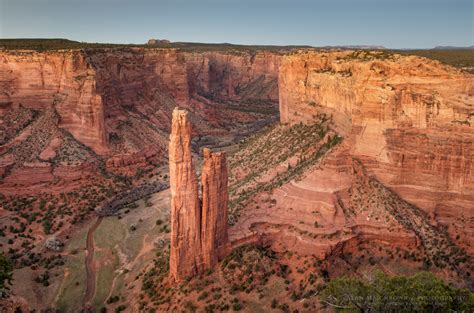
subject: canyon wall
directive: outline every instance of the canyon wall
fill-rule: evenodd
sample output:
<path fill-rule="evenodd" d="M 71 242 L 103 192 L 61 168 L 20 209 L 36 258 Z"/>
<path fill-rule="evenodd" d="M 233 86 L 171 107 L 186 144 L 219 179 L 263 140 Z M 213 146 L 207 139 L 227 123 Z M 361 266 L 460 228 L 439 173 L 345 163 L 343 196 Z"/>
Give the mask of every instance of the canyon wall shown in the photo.
<path fill-rule="evenodd" d="M 350 146 L 350 154 L 362 160 L 364 165 L 385 185 L 396 191 L 399 195 L 430 213 L 433 219 L 454 228 L 460 227 L 473 216 L 474 198 L 474 119 L 474 76 L 432 60 L 411 56 L 390 55 L 382 52 L 365 52 L 344 51 L 340 52 L 301 52 L 283 57 L 280 72 L 279 85 L 281 122 L 291 124 L 310 121 L 317 112 L 325 112 L 333 117 L 336 130 L 343 135 Z M 467 227 L 468 236 L 473 234 L 473 227 Z"/>
<path fill-rule="evenodd" d="M 0 51 L 0 112 L 5 112 L 21 105 L 28 108 L 43 109 L 54 106 L 60 117 L 60 126 L 70 132 L 78 140 L 100 154 L 129 153 L 139 152 L 143 147 L 154 148 L 155 153 L 166 150 L 167 135 L 171 126 L 171 112 L 175 106 L 185 107 L 193 113 L 196 124 L 195 131 L 201 134 L 211 133 L 222 127 L 222 120 L 229 120 L 229 116 L 234 115 L 233 122 L 253 120 L 242 112 L 233 110 L 227 113 L 221 102 L 243 102 L 258 106 L 260 101 L 275 107 L 278 97 L 278 71 L 281 54 L 266 52 L 218 51 L 200 51 L 192 52 L 169 49 L 122 48 L 118 49 L 95 49 L 41 52 L 25 51 Z M 203 119 L 206 123 L 198 123 L 196 119 Z"/>
<path fill-rule="evenodd" d="M 176 109 L 173 112 L 172 130 L 170 137 L 169 153 L 171 200 L 171 237 L 170 260 L 170 277 L 176 281 L 179 281 L 202 272 L 207 269 L 212 268 L 225 253 L 228 248 L 227 225 L 227 205 L 228 201 L 227 186 L 227 169 L 225 152 L 214 153 L 207 149 L 204 150 L 204 160 L 202 170 L 202 208 L 198 194 L 198 184 L 191 153 L 191 124 L 188 117 L 188 111 Z"/>
<path fill-rule="evenodd" d="M 247 53 L 227 53 L 215 52 L 193 53 L 185 53 L 189 89 L 192 94 L 223 101 L 224 100 L 231 100 L 238 101 L 245 100 L 249 101 L 254 100 L 265 100 L 278 101 L 278 71 L 281 59 L 281 55 L 271 52 L 261 51 L 253 54 Z"/>
<path fill-rule="evenodd" d="M 42 109 L 54 106 L 61 117 L 59 125 L 69 131 L 74 137 L 99 153 L 104 153 L 107 149 L 107 142 L 105 134 L 104 115 L 104 109 L 101 96 L 96 89 L 96 71 L 88 64 L 85 55 L 78 51 L 69 51 L 50 53 L 24 52 L 15 52 L 1 51 L 0 56 L 0 87 L 2 91 L 0 95 L 0 111 L 5 112 L 13 107 L 23 106 L 29 108 Z"/>

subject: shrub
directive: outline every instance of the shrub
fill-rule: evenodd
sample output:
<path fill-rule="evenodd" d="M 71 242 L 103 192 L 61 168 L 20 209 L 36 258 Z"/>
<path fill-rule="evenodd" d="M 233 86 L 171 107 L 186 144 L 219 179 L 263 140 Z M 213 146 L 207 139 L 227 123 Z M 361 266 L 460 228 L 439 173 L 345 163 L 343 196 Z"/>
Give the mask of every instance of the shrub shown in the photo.
<path fill-rule="evenodd" d="M 275 299 L 273 299 L 271 303 L 271 308 L 276 308 L 278 305 L 278 301 Z"/>
<path fill-rule="evenodd" d="M 0 252 L 0 298 L 6 296 L 9 290 L 9 286 L 7 286 L 12 284 L 11 282 L 13 278 L 13 263 L 2 253 L 4 252 Z"/>
<path fill-rule="evenodd" d="M 242 308 L 242 306 L 240 302 L 236 302 L 232 304 L 232 309 L 235 311 L 240 311 Z"/>
<path fill-rule="evenodd" d="M 349 278 L 345 277 L 332 280 L 323 291 L 321 296 L 321 300 L 323 304 L 334 307 L 335 310 L 339 311 L 344 310 L 348 311 L 377 312 L 436 312 L 459 311 L 467 311 L 474 306 L 474 293 L 464 289 L 457 289 L 446 284 L 431 273 L 427 272 L 421 272 L 413 276 L 407 277 L 403 276 L 389 277 L 381 272 L 376 272 L 374 279 L 369 282 L 354 278 Z"/>
<path fill-rule="evenodd" d="M 49 219 L 45 219 L 43 222 L 43 229 L 45 233 L 46 234 L 50 234 L 51 232 L 52 225 L 50 220 Z"/>

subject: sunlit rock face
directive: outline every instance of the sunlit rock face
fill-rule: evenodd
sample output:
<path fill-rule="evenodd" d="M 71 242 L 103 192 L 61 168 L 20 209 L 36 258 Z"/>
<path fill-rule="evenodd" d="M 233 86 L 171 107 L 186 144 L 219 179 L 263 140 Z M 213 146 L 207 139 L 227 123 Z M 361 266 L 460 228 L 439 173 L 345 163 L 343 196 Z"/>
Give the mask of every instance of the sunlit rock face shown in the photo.
<path fill-rule="evenodd" d="M 171 200 L 171 239 L 170 262 L 170 273 L 176 280 L 195 275 L 199 270 L 201 266 L 201 253 L 200 244 L 201 238 L 200 229 L 201 215 L 198 194 L 198 184 L 191 153 L 191 125 L 188 119 L 187 112 L 182 110 L 174 110 L 173 117 L 172 129 L 170 137 L 169 154 L 170 176 Z"/>
<path fill-rule="evenodd" d="M 204 158 L 201 177 L 202 193 L 202 227 L 201 231 L 203 259 L 204 267 L 211 268 L 216 264 L 219 258 L 226 254 L 228 247 L 227 220 L 228 202 L 228 175 L 226 157 L 225 152 L 213 152 L 205 147 L 203 152 Z"/>
<path fill-rule="evenodd" d="M 228 201 L 227 184 L 227 170 L 225 152 L 214 153 L 207 149 L 204 150 L 204 161 L 202 171 L 202 208 L 198 194 L 198 183 L 191 153 L 191 127 L 187 111 L 175 109 L 173 113 L 172 131 L 170 137 L 169 155 L 171 199 L 171 239 L 170 262 L 170 275 L 172 279 L 179 281 L 213 267 L 224 254 L 228 246 L 227 229 L 227 205 Z"/>
<path fill-rule="evenodd" d="M 385 185 L 391 188 L 404 198 L 430 213 L 433 219 L 450 227 L 450 231 L 462 224 L 466 224 L 462 232 L 465 238 L 472 237 L 474 229 L 464 222 L 473 217 L 474 197 L 474 118 L 474 76 L 432 60 L 411 56 L 388 55 L 380 52 L 362 52 L 344 51 L 340 52 L 303 52 L 285 56 L 282 60 L 279 76 L 280 114 L 281 122 L 290 124 L 308 121 L 318 112 L 325 112 L 333 117 L 336 130 L 343 135 L 350 148 L 349 154 L 362 160 L 365 167 Z"/>

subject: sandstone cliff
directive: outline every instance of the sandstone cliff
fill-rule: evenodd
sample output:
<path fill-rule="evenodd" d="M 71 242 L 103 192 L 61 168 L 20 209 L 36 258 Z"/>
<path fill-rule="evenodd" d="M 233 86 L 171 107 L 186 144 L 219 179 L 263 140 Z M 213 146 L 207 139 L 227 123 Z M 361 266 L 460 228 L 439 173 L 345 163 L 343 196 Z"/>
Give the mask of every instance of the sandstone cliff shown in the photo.
<path fill-rule="evenodd" d="M 265 110 L 276 107 L 278 96 L 278 70 L 281 54 L 266 52 L 249 53 L 245 52 L 187 52 L 169 48 L 163 49 L 124 48 L 112 49 L 66 50 L 46 52 L 20 51 L 0 51 L 0 86 L 3 91 L 0 97 L 0 112 L 5 113 L 21 105 L 27 108 L 42 109 L 54 107 L 60 117 L 60 126 L 70 132 L 78 140 L 99 154 L 130 153 L 138 152 L 144 147 L 154 146 L 157 153 L 166 149 L 167 134 L 171 126 L 171 112 L 175 106 L 186 107 L 195 117 L 195 129 L 198 134 L 224 133 L 237 126 L 239 121 L 245 122 L 257 120 L 263 116 L 252 116 L 251 112 L 260 113 L 261 105 Z M 252 106 L 244 111 L 221 106 L 222 102 L 244 103 Z"/>
<path fill-rule="evenodd" d="M 0 111 L 5 112 L 12 107 L 17 107 L 21 105 L 28 108 L 43 109 L 54 106 L 61 117 L 60 126 L 72 133 L 75 138 L 94 149 L 99 153 L 103 153 L 107 150 L 107 146 L 102 98 L 96 89 L 96 72 L 88 63 L 83 53 L 76 51 L 67 51 L 54 53 L 20 52 L 0 52 L 0 87 L 3 91 L 0 95 Z"/>
<path fill-rule="evenodd" d="M 141 169 L 151 165 L 155 166 L 166 158 L 172 110 L 178 105 L 187 109 L 194 126 L 195 146 L 228 144 L 272 121 L 277 115 L 277 82 L 280 54 L 267 52 L 199 51 L 193 52 L 170 48 L 166 49 L 121 48 L 110 49 L 61 50 L 44 52 L 24 51 L 0 51 L 0 133 L 0 177 L 5 178 L 1 189 L 10 188 L 19 177 L 23 189 L 33 186 L 41 188 L 57 179 L 54 174 L 60 162 L 74 163 L 97 162 L 97 157 L 90 154 L 89 148 L 99 155 L 99 162 L 105 161 L 106 169 L 122 175 L 133 176 Z M 23 179 L 31 174 L 31 179 Z"/>
<path fill-rule="evenodd" d="M 379 52 L 303 52 L 285 56 L 282 61 L 279 83 L 281 122 L 294 123 L 301 121 L 310 121 L 317 112 L 325 112 L 333 117 L 336 130 L 343 135 L 350 148 L 349 153 L 362 160 L 364 165 L 385 185 L 390 187 L 405 199 L 429 212 L 434 220 L 450 227 L 450 231 L 459 230 L 459 225 L 473 216 L 474 198 L 474 181 L 473 176 L 474 152 L 474 76 L 436 62 L 417 57 L 392 55 Z M 473 234 L 474 228 L 468 226 L 462 231 L 468 239 Z"/>
<path fill-rule="evenodd" d="M 186 53 L 185 57 L 188 76 L 188 84 L 191 94 L 207 97 L 219 100 L 232 100 L 236 101 L 247 100 L 267 100 L 278 101 L 278 72 L 281 56 L 275 53 L 262 51 L 254 54 L 242 53 L 230 53 L 226 54 L 217 52 L 193 53 Z"/>
<path fill-rule="evenodd" d="M 227 233 L 227 171 L 225 153 L 213 153 L 209 150 L 204 150 L 204 162 L 202 170 L 202 190 L 203 204 L 201 209 L 200 200 L 198 196 L 198 185 L 191 153 L 191 127 L 187 111 L 176 109 L 173 112 L 173 119 L 169 150 L 171 201 L 171 238 L 170 261 L 170 275 L 174 280 L 179 281 L 213 267 L 219 259 L 224 254 L 228 244 Z"/>

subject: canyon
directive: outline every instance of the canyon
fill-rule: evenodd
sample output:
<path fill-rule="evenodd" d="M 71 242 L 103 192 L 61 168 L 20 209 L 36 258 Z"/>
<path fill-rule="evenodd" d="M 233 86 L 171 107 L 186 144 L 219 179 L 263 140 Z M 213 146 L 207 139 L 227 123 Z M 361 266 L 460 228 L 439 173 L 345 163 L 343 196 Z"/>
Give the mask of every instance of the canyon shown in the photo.
<path fill-rule="evenodd" d="M 40 53 L 32 51 L 1 51 L 0 56 L 0 85 L 3 91 L 0 97 L 0 111 L 5 112 L 20 107 L 32 109 L 45 109 L 53 106 L 59 116 L 59 127 L 68 131 L 78 140 L 102 156 L 119 151 L 133 153 L 149 145 L 158 145 L 153 136 L 167 137 L 161 132 L 169 132 L 171 124 L 170 114 L 175 105 L 180 105 L 188 108 L 207 123 L 196 123 L 196 131 L 200 134 L 225 133 L 225 128 L 218 124 L 229 115 L 228 109 L 217 106 L 218 101 L 245 101 L 254 100 L 278 102 L 277 79 L 280 55 L 271 52 L 247 53 L 231 53 L 211 52 L 193 53 L 181 52 L 176 49 L 131 49 L 110 49 L 59 51 Z M 237 120 L 252 120 L 248 113 L 232 111 Z M 126 131 L 133 131 L 129 138 L 125 136 Z M 139 120 L 143 128 L 136 129 Z"/>
<path fill-rule="evenodd" d="M 266 51 L 182 51 L 178 49 L 142 48 L 106 48 L 94 49 L 57 50 L 44 52 L 24 50 L 0 50 L 0 217 L 6 236 L 0 239 L 2 246 L 15 261 L 15 266 L 22 269 L 32 266 L 31 276 L 43 275 L 49 254 L 43 255 L 42 243 L 53 234 L 65 242 L 97 213 L 101 215 L 120 215 L 123 207 L 134 206 L 135 202 L 169 186 L 168 145 L 173 109 L 178 106 L 186 109 L 193 124 L 192 150 L 197 151 L 202 147 L 216 147 L 229 145 L 277 119 L 278 111 L 277 75 L 281 53 Z M 42 301 L 29 295 L 28 300 L 33 307 L 46 308 L 52 300 Z M 217 199 L 209 197 L 204 208 L 211 219 Z M 212 170 L 209 171 L 207 188 L 214 188 Z M 208 164 L 218 163 L 217 154 L 212 154 Z M 214 256 L 206 252 L 207 263 L 215 263 Z M 60 263 L 67 259 L 74 260 L 75 256 L 64 254 Z M 27 234 L 24 239 L 18 239 L 17 231 Z M 213 232 L 212 225 L 206 225 L 204 231 Z M 58 274 L 61 280 L 65 273 L 58 269 Z M 217 237 L 219 245 L 224 238 Z"/>
<path fill-rule="evenodd" d="M 0 192 L 5 216 L 9 210 L 25 211 L 27 215 L 42 216 L 40 203 L 48 203 L 52 231 L 67 235 L 67 225 L 82 222 L 94 212 L 106 206 L 116 194 L 129 193 L 132 199 L 144 190 L 152 190 L 154 185 L 169 185 L 167 164 L 168 150 L 168 135 L 171 129 L 171 112 L 177 106 L 187 108 L 193 125 L 193 149 L 230 145 L 258 129 L 276 120 L 278 95 L 277 76 L 281 54 L 276 52 L 218 51 L 204 51 L 188 52 L 177 49 L 107 48 L 106 49 L 62 50 L 43 52 L 20 50 L 0 50 L 0 178 Z M 45 236 L 40 227 L 35 240 L 43 240 Z M 15 221 L 17 228 L 24 221 Z M 68 214 L 55 214 L 65 210 Z"/>
<path fill-rule="evenodd" d="M 128 288 L 120 289 L 114 284 L 99 303 L 115 310 L 120 304 L 104 302 L 119 290 L 121 301 L 132 308 L 152 306 L 159 311 L 174 311 L 186 306 L 200 310 L 209 309 L 210 294 L 214 296 L 215 308 L 244 306 L 246 310 L 270 310 L 275 300 L 286 303 L 290 296 L 301 300 L 290 302 L 291 308 L 306 312 L 323 309 L 314 295 L 329 279 L 347 274 L 365 276 L 374 267 L 392 275 L 417 272 L 422 268 L 460 286 L 472 288 L 474 220 L 474 123 L 474 75 L 430 59 L 381 51 L 335 49 L 195 51 L 181 49 L 128 47 L 37 52 L 0 50 L 0 218 L 5 224 L 0 242 L 19 270 L 34 266 L 31 277 L 46 269 L 36 255 L 54 257 L 38 245 L 53 234 L 68 244 L 96 213 L 104 217 L 105 224 L 134 220 L 133 227 L 140 227 L 133 209 L 153 217 L 146 234 L 134 240 L 143 244 L 135 259 L 127 259 L 122 249 L 107 256 L 120 255 L 115 273 Z M 29 296 L 28 300 L 42 308 L 61 302 L 54 293 L 46 306 Z M 78 259 L 75 254 L 63 253 L 64 259 Z M 133 237 L 135 230 L 126 230 L 127 237 Z M 98 258 L 107 264 L 100 248 Z M 17 237 L 22 230 L 29 234 Z"/>

